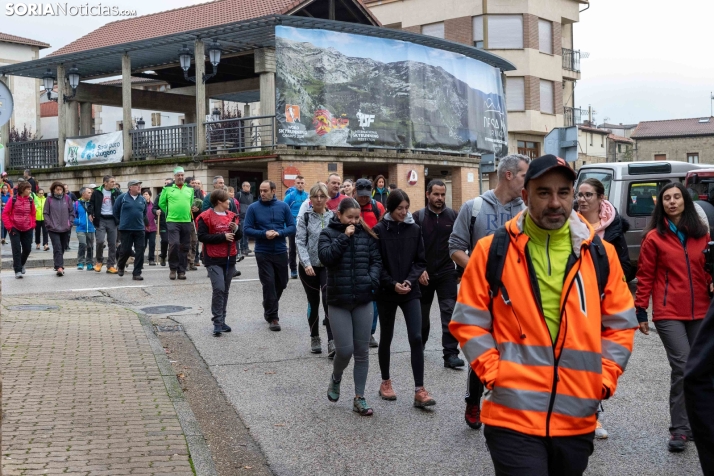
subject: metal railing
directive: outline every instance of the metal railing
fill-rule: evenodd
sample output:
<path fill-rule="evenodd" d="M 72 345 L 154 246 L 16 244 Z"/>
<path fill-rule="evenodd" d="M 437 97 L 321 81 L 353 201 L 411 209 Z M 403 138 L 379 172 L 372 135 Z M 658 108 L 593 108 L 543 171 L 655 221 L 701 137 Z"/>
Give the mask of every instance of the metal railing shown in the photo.
<path fill-rule="evenodd" d="M 587 111 L 578 108 L 568 107 L 564 107 L 564 124 L 566 127 L 578 125 L 582 124 L 583 122 L 582 118 L 587 114 Z"/>
<path fill-rule="evenodd" d="M 241 152 L 275 147 L 275 116 L 254 116 L 256 117 L 234 118 L 206 122 L 206 154 L 227 154 L 233 152 Z"/>
<path fill-rule="evenodd" d="M 569 71 L 580 72 L 580 59 L 581 55 L 579 50 L 575 50 L 564 48 L 562 48 L 562 68 Z"/>
<path fill-rule="evenodd" d="M 12 142 L 8 143 L 8 147 L 10 162 L 10 168 L 16 170 L 28 168 L 33 169 L 38 169 L 58 167 L 59 163 L 58 146 L 58 139 L 49 139 L 45 140 L 40 140 L 20 142 Z"/>
<path fill-rule="evenodd" d="M 195 153 L 196 149 L 196 124 L 183 124 L 183 125 L 159 127 L 139 130 L 135 129 L 130 131 L 132 146 L 132 157 L 136 159 L 140 159 L 175 156 L 180 155 L 191 155 Z"/>

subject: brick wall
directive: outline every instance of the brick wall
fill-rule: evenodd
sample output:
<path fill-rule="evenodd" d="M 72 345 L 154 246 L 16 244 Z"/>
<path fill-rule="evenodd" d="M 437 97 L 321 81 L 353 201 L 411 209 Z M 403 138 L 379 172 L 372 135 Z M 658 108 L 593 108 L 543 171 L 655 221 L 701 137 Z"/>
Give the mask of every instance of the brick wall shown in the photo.
<path fill-rule="evenodd" d="M 410 211 L 413 212 L 422 208 L 425 206 L 425 191 L 426 187 L 424 173 L 424 166 L 413 164 L 390 164 L 388 170 L 388 182 L 396 184 L 398 188 L 404 190 L 408 195 L 410 199 Z M 419 179 L 415 185 L 409 185 L 407 179 L 409 170 L 416 170 Z"/>
<path fill-rule="evenodd" d="M 530 14 L 523 14 L 523 23 L 524 33 L 523 31 L 524 48 L 531 48 L 539 51 L 539 44 L 538 17 L 534 15 Z"/>
<path fill-rule="evenodd" d="M 700 163 L 714 164 L 714 136 L 701 136 L 697 137 L 653 139 L 647 140 L 636 140 L 636 160 L 642 161 L 649 160 L 654 160 L 655 154 L 666 154 L 668 160 L 675 160 L 687 162 L 687 153 L 699 153 L 699 159 Z"/>
<path fill-rule="evenodd" d="M 465 44 L 470 46 L 473 45 L 473 21 L 471 16 L 463 17 L 445 20 L 444 25 L 445 35 L 445 39 L 456 42 Z"/>
<path fill-rule="evenodd" d="M 479 185 L 479 181 L 480 177 L 478 168 L 474 167 L 455 167 L 452 171 L 452 208 L 458 212 L 464 202 L 476 197 L 480 194 Z M 469 174 L 471 174 L 472 182 L 469 181 Z"/>
<path fill-rule="evenodd" d="M 416 25 L 416 26 L 405 27 L 401 30 L 408 32 L 420 34 L 421 32 L 421 27 L 420 25 Z"/>
<path fill-rule="evenodd" d="M 305 177 L 305 188 L 309 193 L 309 189 L 318 181 L 325 183 L 329 175 L 328 168 L 329 162 L 289 162 L 276 161 L 268 163 L 268 180 L 273 180 L 276 184 L 276 196 L 280 199 L 284 199 L 287 188 L 283 183 L 282 177 L 284 168 L 291 166 L 297 168 L 302 176 Z M 337 172 L 342 178 L 343 170 L 343 166 L 341 162 L 337 162 Z"/>
<path fill-rule="evenodd" d="M 553 22 L 552 33 L 552 40 L 553 44 L 552 47 L 554 55 L 562 56 L 562 27 L 561 23 L 557 22 Z"/>
<path fill-rule="evenodd" d="M 540 78 L 533 76 L 524 76 L 525 88 L 525 106 L 526 110 L 540 111 Z M 561 105 L 562 103 L 562 92 L 561 94 Z"/>

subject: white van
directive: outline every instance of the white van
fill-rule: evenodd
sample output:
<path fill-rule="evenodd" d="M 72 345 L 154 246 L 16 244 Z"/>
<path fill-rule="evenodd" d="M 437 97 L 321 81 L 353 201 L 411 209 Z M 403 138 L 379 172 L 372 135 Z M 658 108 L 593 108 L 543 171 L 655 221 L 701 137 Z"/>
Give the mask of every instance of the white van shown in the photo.
<path fill-rule="evenodd" d="M 606 198 L 615 206 L 619 213 L 629 221 L 630 229 L 626 234 L 630 258 L 635 266 L 640 254 L 640 244 L 643 238 L 642 233 L 649 222 L 660 188 L 670 182 L 677 181 L 683 183 L 686 175 L 689 171 L 706 167 L 705 165 L 692 164 L 676 161 L 648 161 L 646 162 L 627 162 L 594 164 L 586 165 L 579 169 L 576 187 L 584 180 L 590 178 L 596 178 L 604 184 Z"/>

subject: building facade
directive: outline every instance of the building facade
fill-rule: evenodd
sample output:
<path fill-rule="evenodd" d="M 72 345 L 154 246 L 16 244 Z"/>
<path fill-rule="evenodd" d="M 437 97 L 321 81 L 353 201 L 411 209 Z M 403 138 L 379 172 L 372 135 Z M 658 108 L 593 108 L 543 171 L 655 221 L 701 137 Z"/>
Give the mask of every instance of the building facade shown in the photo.
<path fill-rule="evenodd" d="M 542 155 L 544 136 L 554 128 L 573 124 L 574 96 L 575 82 L 580 79 L 580 52 L 575 49 L 573 25 L 579 21 L 581 7 L 589 3 L 585 0 L 550 0 L 546 2 L 537 0 L 514 0 L 506 2 L 490 2 L 486 0 L 448 0 L 437 2 L 433 0 L 365 0 L 365 3 L 384 26 L 437 37 L 482 48 L 501 56 L 515 65 L 517 70 L 507 72 L 506 90 L 508 117 L 509 153 L 519 152 L 534 157 Z"/>
<path fill-rule="evenodd" d="M 697 118 L 655 121 L 641 121 L 630 137 L 635 141 L 635 160 L 641 161 L 650 160 L 673 160 L 691 163 L 699 163 L 714 164 L 714 117 Z"/>

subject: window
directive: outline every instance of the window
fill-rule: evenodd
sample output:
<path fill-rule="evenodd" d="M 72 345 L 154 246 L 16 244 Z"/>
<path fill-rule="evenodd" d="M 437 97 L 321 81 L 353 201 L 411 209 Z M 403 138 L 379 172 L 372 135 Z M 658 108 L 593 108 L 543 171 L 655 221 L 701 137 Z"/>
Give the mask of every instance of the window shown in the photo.
<path fill-rule="evenodd" d="M 688 153 L 687 156 L 687 162 L 691 164 L 699 164 L 699 154 L 697 153 Z"/>
<path fill-rule="evenodd" d="M 667 160 L 667 158 L 666 154 L 655 154 L 654 156 L 654 160 L 658 161 L 662 161 Z"/>
<path fill-rule="evenodd" d="M 488 15 L 488 36 L 489 49 L 523 49 L 523 19 L 522 15 Z"/>
<path fill-rule="evenodd" d="M 552 26 L 552 22 L 543 19 L 539 19 L 538 23 L 539 35 L 539 51 L 545 53 L 549 54 L 553 54 L 553 43 Z"/>
<path fill-rule="evenodd" d="M 484 48 L 483 20 L 483 16 L 474 16 L 472 20 L 473 22 L 472 31 L 473 29 L 473 45 L 478 48 Z"/>
<path fill-rule="evenodd" d="M 601 147 L 604 147 L 604 137 L 606 136 L 602 135 L 601 136 Z"/>
<path fill-rule="evenodd" d="M 151 123 L 152 127 L 160 127 L 161 125 L 161 114 L 160 112 L 158 113 L 151 113 Z"/>
<path fill-rule="evenodd" d="M 539 148 L 540 144 L 536 142 L 526 141 L 517 141 L 518 153 L 530 157 L 532 160 L 540 156 Z"/>
<path fill-rule="evenodd" d="M 621 144 L 617 144 L 617 151 L 618 153 L 623 151 L 621 149 Z"/>
<path fill-rule="evenodd" d="M 593 134 L 591 131 L 590 136 L 590 146 L 593 146 Z"/>
<path fill-rule="evenodd" d="M 543 113 L 554 114 L 554 84 L 552 81 L 542 80 L 540 82 L 540 111 Z"/>
<path fill-rule="evenodd" d="M 421 30 L 422 34 L 439 38 L 444 38 L 444 25 L 443 21 L 438 23 L 434 23 L 426 25 L 423 25 Z"/>
<path fill-rule="evenodd" d="M 506 89 L 507 111 L 525 111 L 525 86 L 523 77 L 508 77 L 506 81 Z"/>
<path fill-rule="evenodd" d="M 630 216 L 650 216 L 656 203 L 658 191 L 670 181 L 666 181 L 654 182 L 631 182 L 628 189 L 627 214 Z"/>
<path fill-rule="evenodd" d="M 591 170 L 583 170 L 578 176 L 578 185 L 588 178 L 594 178 L 598 180 L 603 184 L 605 191 L 605 198 L 608 199 L 612 183 L 613 177 L 611 172 L 607 171 L 589 169 Z M 576 190 L 578 188 L 576 185 Z"/>

